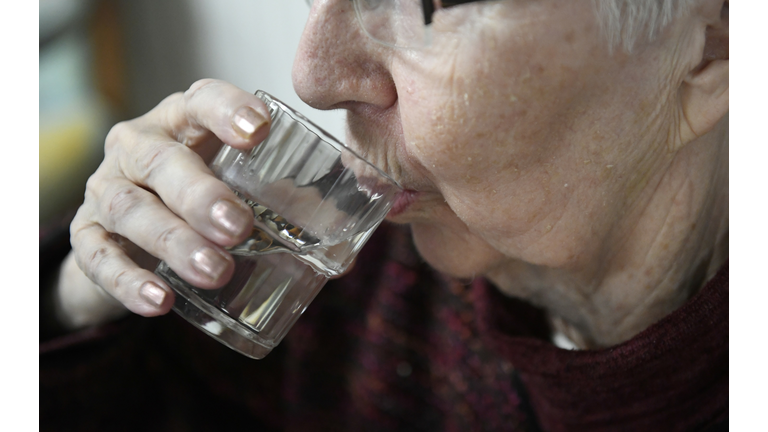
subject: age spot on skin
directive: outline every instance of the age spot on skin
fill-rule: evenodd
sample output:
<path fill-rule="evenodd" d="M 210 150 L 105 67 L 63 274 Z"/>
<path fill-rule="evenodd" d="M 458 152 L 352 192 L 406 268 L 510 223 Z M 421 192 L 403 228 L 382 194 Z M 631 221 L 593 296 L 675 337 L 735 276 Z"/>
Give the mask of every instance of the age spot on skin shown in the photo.
<path fill-rule="evenodd" d="M 569 43 L 569 44 L 574 42 L 575 36 L 575 31 L 572 30 L 570 31 L 564 35 L 564 38 L 565 42 Z"/>

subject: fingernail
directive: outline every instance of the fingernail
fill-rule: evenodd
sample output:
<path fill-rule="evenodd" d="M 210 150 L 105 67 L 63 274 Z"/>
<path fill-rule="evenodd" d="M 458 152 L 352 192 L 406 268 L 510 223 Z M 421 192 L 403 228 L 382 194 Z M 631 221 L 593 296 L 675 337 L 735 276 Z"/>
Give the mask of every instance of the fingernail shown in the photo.
<path fill-rule="evenodd" d="M 232 237 L 237 237 L 246 230 L 252 227 L 252 216 L 247 215 L 241 207 L 230 201 L 226 200 L 219 200 L 212 206 L 209 217 L 212 223 L 218 228 L 222 230 Z"/>
<path fill-rule="evenodd" d="M 209 247 L 204 247 L 194 252 L 192 261 L 194 268 L 210 278 L 211 280 L 216 281 L 226 269 L 229 264 L 225 257 Z"/>
<path fill-rule="evenodd" d="M 246 140 L 250 139 L 258 130 L 267 124 L 267 119 L 249 106 L 243 106 L 235 112 L 231 120 L 232 126 L 236 133 Z"/>
<path fill-rule="evenodd" d="M 145 282 L 141 287 L 139 293 L 142 298 L 147 302 L 151 304 L 156 307 L 160 307 L 162 304 L 167 294 L 165 291 L 156 284 L 152 282 Z"/>

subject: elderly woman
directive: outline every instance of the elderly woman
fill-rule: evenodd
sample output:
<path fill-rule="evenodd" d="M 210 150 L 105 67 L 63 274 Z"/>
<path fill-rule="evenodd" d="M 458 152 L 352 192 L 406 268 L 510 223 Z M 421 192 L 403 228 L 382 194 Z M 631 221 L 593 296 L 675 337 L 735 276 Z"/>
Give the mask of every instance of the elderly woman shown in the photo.
<path fill-rule="evenodd" d="M 294 64 L 293 79 L 298 96 L 315 108 L 347 110 L 347 143 L 402 184 L 405 192 L 350 274 L 329 284 L 280 347 L 264 361 L 249 362 L 176 320 L 162 319 L 123 353 L 153 359 L 144 367 L 117 362 L 103 369 L 145 379 L 121 381 L 144 424 L 195 427 L 239 425 L 308 430 L 692 430 L 726 427 L 728 404 L 728 0 L 502 0 L 498 1 L 316 0 L 312 8 Z M 70 328 L 102 324 L 126 309 L 143 316 L 166 315 L 175 300 L 173 292 L 152 270 L 157 258 L 165 260 L 182 278 L 204 289 L 224 286 L 235 264 L 226 250 L 250 233 L 251 213 L 205 165 L 223 143 L 245 150 L 258 145 L 270 130 L 267 109 L 253 94 L 221 81 L 201 80 L 184 92 L 172 95 L 144 116 L 115 126 L 107 138 L 104 161 L 88 183 L 85 200 L 71 226 L 72 253 L 65 259 L 55 295 L 58 318 Z M 89 408 L 89 417 L 108 419 L 108 411 Z M 142 388 L 176 389 L 138 392 Z"/>

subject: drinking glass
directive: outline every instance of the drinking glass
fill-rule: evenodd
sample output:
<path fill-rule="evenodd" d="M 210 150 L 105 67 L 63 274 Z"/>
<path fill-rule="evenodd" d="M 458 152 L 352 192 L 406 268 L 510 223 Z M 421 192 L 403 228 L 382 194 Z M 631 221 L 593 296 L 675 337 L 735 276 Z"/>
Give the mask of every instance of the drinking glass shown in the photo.
<path fill-rule="evenodd" d="M 255 93 L 268 107 L 272 120 L 270 132 L 265 141 L 250 151 L 241 151 L 224 145 L 210 166 L 215 175 L 230 187 L 236 195 L 252 208 L 254 216 L 252 233 L 243 243 L 227 249 L 235 261 L 235 272 L 229 283 L 220 289 L 200 289 L 184 281 L 163 261 L 155 270 L 177 294 L 173 310 L 223 344 L 251 358 L 262 359 L 280 342 L 330 277 L 342 274 L 386 215 L 401 189 L 394 180 L 300 114 L 262 90 Z"/>

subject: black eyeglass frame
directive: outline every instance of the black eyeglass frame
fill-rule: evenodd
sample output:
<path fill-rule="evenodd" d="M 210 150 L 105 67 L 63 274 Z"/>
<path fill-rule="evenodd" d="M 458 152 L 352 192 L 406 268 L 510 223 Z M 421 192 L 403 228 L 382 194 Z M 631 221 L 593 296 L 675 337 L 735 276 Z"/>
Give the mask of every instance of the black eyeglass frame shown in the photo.
<path fill-rule="evenodd" d="M 493 1 L 491 0 L 421 0 L 423 13 L 423 17 L 425 26 L 431 25 L 434 13 L 437 9 L 435 6 L 435 1 L 440 1 L 440 8 L 447 8 L 460 5 L 465 4 L 483 1 Z M 311 8 L 313 0 L 305 0 Z M 355 0 L 348 0 L 353 4 Z M 384 42 L 380 42 L 386 45 L 390 45 Z M 375 37 L 374 40 L 379 41 Z"/>
<path fill-rule="evenodd" d="M 424 17 L 424 21 L 425 25 L 431 24 L 433 16 L 435 12 L 434 0 L 421 0 L 423 9 Z M 489 1 L 487 0 L 442 0 L 440 2 L 442 8 L 447 8 L 463 4 L 471 3 L 481 1 Z"/>

